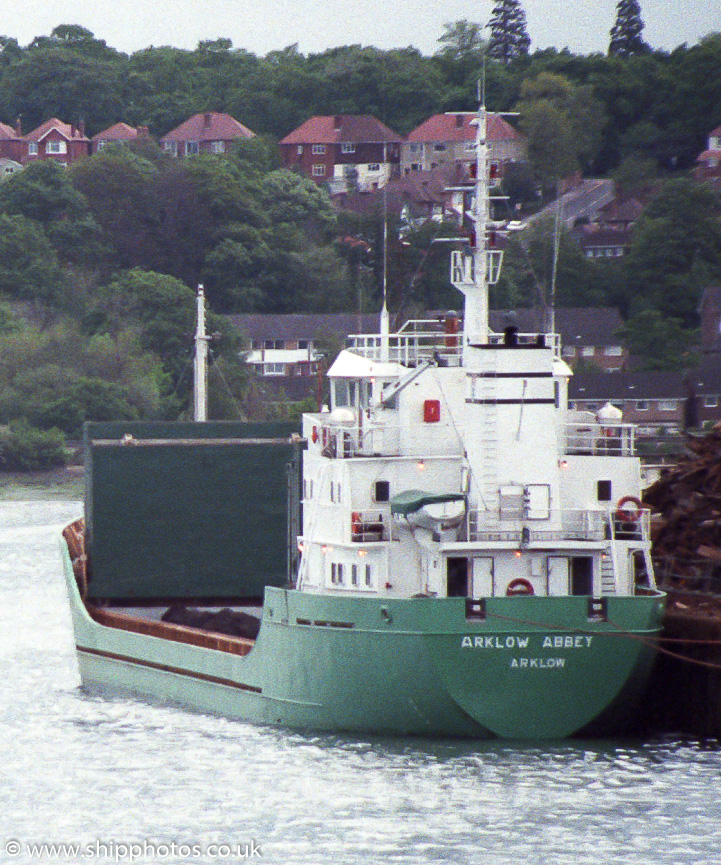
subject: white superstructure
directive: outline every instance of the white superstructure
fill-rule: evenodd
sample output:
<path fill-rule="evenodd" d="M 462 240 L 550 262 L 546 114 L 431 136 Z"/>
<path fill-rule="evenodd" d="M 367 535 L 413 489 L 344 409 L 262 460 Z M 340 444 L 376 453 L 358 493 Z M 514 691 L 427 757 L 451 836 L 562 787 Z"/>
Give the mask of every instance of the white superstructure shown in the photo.
<path fill-rule="evenodd" d="M 331 385 L 331 411 L 304 416 L 303 433 L 309 445 L 304 459 L 302 556 L 296 585 L 305 592 L 370 593 L 400 597 L 461 595 L 473 599 L 510 594 L 610 596 L 634 594 L 637 584 L 653 585 L 647 512 L 640 508 L 640 463 L 634 454 L 634 430 L 610 415 L 568 411 L 567 384 L 571 371 L 562 359 L 556 333 L 489 332 L 487 287 L 498 279 L 502 254 L 494 242 L 504 228 L 489 218 L 484 107 L 478 111 L 476 149 L 478 179 L 469 190 L 472 231 L 451 257 L 451 281 L 466 296 L 462 327 L 452 315 L 441 321 L 409 322 L 399 333 L 353 336 L 328 372 Z"/>

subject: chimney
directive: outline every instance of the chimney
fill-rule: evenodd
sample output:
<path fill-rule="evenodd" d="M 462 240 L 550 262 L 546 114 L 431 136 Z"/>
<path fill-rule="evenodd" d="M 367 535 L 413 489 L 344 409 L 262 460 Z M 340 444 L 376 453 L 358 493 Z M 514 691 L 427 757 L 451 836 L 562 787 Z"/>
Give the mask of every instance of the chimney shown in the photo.
<path fill-rule="evenodd" d="M 22 120 L 21 116 L 18 116 L 16 120 L 15 131 L 17 137 L 22 137 Z"/>
<path fill-rule="evenodd" d="M 334 118 L 334 131 L 340 132 L 342 124 L 342 116 L 340 115 L 335 115 Z"/>
<path fill-rule="evenodd" d="M 211 125 L 211 114 L 210 112 L 206 112 L 205 114 L 204 112 L 204 128 L 209 128 Z"/>
<path fill-rule="evenodd" d="M 80 138 L 81 137 L 85 137 L 85 123 L 83 118 L 79 122 L 79 129 L 78 129 Z"/>
<path fill-rule="evenodd" d="M 457 114 L 456 117 L 456 127 L 460 128 L 463 126 L 464 116 L 461 114 Z"/>

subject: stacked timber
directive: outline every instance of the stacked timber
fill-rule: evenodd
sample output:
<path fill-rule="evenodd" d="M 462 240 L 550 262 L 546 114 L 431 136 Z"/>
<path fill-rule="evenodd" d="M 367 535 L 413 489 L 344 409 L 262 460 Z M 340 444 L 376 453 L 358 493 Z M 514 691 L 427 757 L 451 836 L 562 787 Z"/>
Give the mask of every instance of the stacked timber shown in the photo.
<path fill-rule="evenodd" d="M 682 457 L 676 466 L 667 470 L 643 495 L 644 502 L 653 509 L 653 555 L 660 579 L 668 585 L 700 590 L 721 589 L 721 425 L 716 425 L 709 435 L 701 437 L 687 437 L 687 455 Z"/>

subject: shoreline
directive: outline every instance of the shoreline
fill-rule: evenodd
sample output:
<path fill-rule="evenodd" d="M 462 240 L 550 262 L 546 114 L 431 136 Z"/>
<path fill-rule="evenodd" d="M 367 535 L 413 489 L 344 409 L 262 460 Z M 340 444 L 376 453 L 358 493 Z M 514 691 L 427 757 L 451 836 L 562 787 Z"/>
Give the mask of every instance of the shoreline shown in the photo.
<path fill-rule="evenodd" d="M 72 466 L 40 471 L 18 472 L 0 472 L 0 500 L 18 500 L 60 498 L 80 500 L 84 499 L 85 483 L 85 475 L 84 466 Z"/>

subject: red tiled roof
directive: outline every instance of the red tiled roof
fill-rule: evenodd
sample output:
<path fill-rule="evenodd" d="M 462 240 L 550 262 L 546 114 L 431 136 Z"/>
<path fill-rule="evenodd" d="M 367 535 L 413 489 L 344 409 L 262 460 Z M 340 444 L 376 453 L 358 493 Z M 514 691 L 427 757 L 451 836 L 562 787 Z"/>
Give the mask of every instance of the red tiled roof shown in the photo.
<path fill-rule="evenodd" d="M 76 127 L 61 121 L 56 118 L 51 118 L 24 136 L 24 140 L 33 141 L 41 141 L 50 131 L 55 130 L 68 140 L 76 140 L 89 141 Z"/>
<path fill-rule="evenodd" d="M 721 159 L 721 150 L 706 150 L 699 155 L 696 160 L 698 162 L 705 162 L 710 159 L 714 159 L 718 160 Z"/>
<path fill-rule="evenodd" d="M 227 114 L 215 112 L 206 112 L 194 115 L 161 138 L 161 142 L 168 141 L 178 141 L 182 142 L 195 141 L 225 141 L 233 139 L 255 137 L 255 133 Z"/>
<path fill-rule="evenodd" d="M 17 132 L 10 126 L 4 123 L 0 123 L 0 140 L 14 139 L 18 138 Z"/>
<path fill-rule="evenodd" d="M 437 114 L 429 118 L 417 127 L 408 135 L 407 140 L 411 142 L 440 142 L 471 141 L 475 139 L 476 127 L 469 122 L 476 118 L 476 113 L 451 112 L 453 113 Z M 521 140 L 522 136 L 508 123 L 501 116 L 494 114 L 487 114 L 487 137 L 489 141 L 508 140 Z"/>
<path fill-rule="evenodd" d="M 98 133 L 91 138 L 92 141 L 104 140 L 111 141 L 122 141 L 135 140 L 138 136 L 138 129 L 123 122 L 118 122 L 112 126 Z"/>
<path fill-rule="evenodd" d="M 404 139 L 372 115 L 333 115 L 331 116 L 315 116 L 306 121 L 279 142 L 281 144 L 330 144 L 347 142 L 352 143 L 400 143 Z"/>
<path fill-rule="evenodd" d="M 718 126 L 709 133 L 709 136 L 715 136 L 713 137 L 721 136 L 721 125 L 719 126 Z"/>

